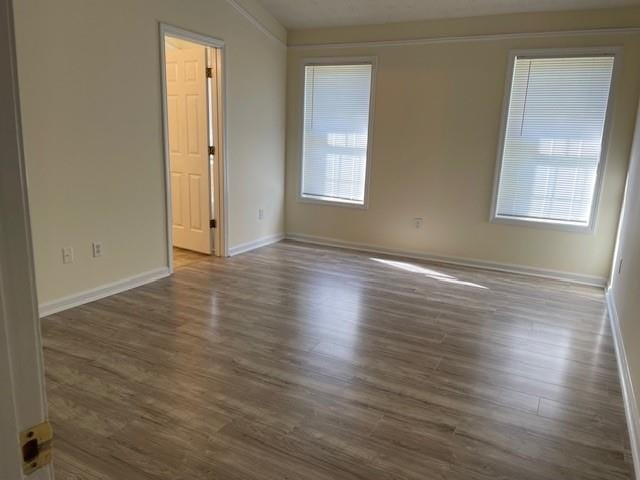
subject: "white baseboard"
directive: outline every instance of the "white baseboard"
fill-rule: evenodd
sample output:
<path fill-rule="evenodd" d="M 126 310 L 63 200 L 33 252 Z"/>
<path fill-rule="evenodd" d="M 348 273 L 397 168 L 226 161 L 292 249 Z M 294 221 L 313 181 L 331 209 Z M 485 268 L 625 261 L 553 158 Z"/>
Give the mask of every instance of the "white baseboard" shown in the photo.
<path fill-rule="evenodd" d="M 631 449 L 633 460 L 636 478 L 640 478 L 640 416 L 638 412 L 638 405 L 637 398 L 634 391 L 628 362 L 614 298 L 610 287 L 606 292 L 606 297 L 608 310 L 616 352 L 619 374 L 624 402 L 627 424 L 629 432 Z"/>
<path fill-rule="evenodd" d="M 164 267 L 114 282 L 99 287 L 84 291 L 39 305 L 39 314 L 40 318 L 91 302 L 147 284 L 165 277 L 169 276 L 170 272 L 168 267 Z"/>
<path fill-rule="evenodd" d="M 240 244 L 234 246 L 229 249 L 229 256 L 233 256 L 248 252 L 255 249 L 279 242 L 285 238 L 285 235 L 281 233 L 277 234 L 266 236 L 253 241 Z"/>
<path fill-rule="evenodd" d="M 603 278 L 599 277 L 552 270 L 509 264 L 500 263 L 460 257 L 442 256 L 429 254 L 419 251 L 397 249 L 368 244 L 345 241 L 337 239 L 296 233 L 288 233 L 285 238 L 301 242 L 319 245 L 337 247 L 374 253 L 400 256 L 404 257 L 462 266 L 472 267 L 496 271 L 521 274 L 558 280 L 605 288 L 607 281 Z"/>

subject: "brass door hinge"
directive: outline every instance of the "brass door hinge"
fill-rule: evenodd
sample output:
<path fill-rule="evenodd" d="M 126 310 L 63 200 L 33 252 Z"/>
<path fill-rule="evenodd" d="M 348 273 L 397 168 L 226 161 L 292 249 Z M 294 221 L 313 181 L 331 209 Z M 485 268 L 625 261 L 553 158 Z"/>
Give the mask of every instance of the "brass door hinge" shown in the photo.
<path fill-rule="evenodd" d="M 216 150 L 215 146 L 209 146 L 208 149 L 208 154 L 212 156 L 214 156 L 216 152 Z"/>
<path fill-rule="evenodd" d="M 210 222 L 210 228 L 217 228 L 217 223 L 216 219 L 211 219 Z"/>
<path fill-rule="evenodd" d="M 47 421 L 21 432 L 20 437 L 20 441 L 23 459 L 23 473 L 27 475 L 37 470 L 50 463 L 52 459 L 52 448 L 53 430 L 49 422 Z"/>
<path fill-rule="evenodd" d="M 213 74 L 212 73 L 212 69 L 211 67 L 207 67 L 206 70 L 206 78 L 212 78 Z"/>

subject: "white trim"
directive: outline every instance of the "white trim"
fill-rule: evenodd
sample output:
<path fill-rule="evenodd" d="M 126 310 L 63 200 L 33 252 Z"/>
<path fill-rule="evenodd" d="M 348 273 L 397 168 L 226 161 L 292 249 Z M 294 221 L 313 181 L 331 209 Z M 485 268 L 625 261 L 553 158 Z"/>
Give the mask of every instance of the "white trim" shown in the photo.
<path fill-rule="evenodd" d="M 303 195 L 299 192 L 298 198 L 298 202 L 302 203 L 313 204 L 332 207 L 342 207 L 360 209 L 364 210 L 368 209 L 367 196 L 367 191 L 368 187 L 365 184 L 365 203 L 359 203 L 352 201 L 333 199 L 330 197 L 317 197 L 306 195 L 308 196 Z"/>
<path fill-rule="evenodd" d="M 285 236 L 283 233 L 279 233 L 263 237 L 256 240 L 236 245 L 230 248 L 229 256 L 235 256 L 244 253 L 266 246 L 279 242 L 285 238 Z"/>
<path fill-rule="evenodd" d="M 628 362 L 616 307 L 612 289 L 608 288 L 606 292 L 606 300 L 615 348 L 626 417 L 630 440 L 630 446 L 636 477 L 640 476 L 640 416 L 638 412 L 638 400 L 634 391 Z"/>
<path fill-rule="evenodd" d="M 226 88 L 226 77 L 218 72 L 225 72 L 225 57 L 223 49 L 218 49 L 214 59 L 216 63 L 217 81 L 216 92 L 217 116 L 216 120 L 215 143 L 217 149 L 214 161 L 214 186 L 218 186 L 218 191 L 214 191 L 215 197 L 215 202 L 213 216 L 221 226 L 214 229 L 214 255 L 225 257 L 228 256 L 228 237 L 229 233 L 228 222 L 228 170 L 227 166 L 228 154 L 228 129 L 224 128 L 227 115 Z"/>
<path fill-rule="evenodd" d="M 299 202 L 318 204 L 327 206 L 368 209 L 371 173 L 373 161 L 373 133 L 375 126 L 375 111 L 377 64 L 377 56 L 347 56 L 343 57 L 316 57 L 304 58 L 300 65 L 301 87 L 301 99 L 299 109 L 299 131 L 298 138 L 299 142 L 298 163 L 299 169 L 297 198 Z M 335 200 L 325 200 L 318 197 L 304 196 L 302 192 L 304 169 L 303 165 L 304 145 L 304 121 L 306 66 L 311 65 L 351 65 L 360 64 L 371 65 L 371 74 L 367 152 L 365 170 L 365 187 L 363 203 Z"/>
<path fill-rule="evenodd" d="M 175 37 L 207 46 L 215 48 L 221 48 L 225 46 L 224 40 L 199 33 L 164 23 L 160 22 L 160 28 L 161 38 L 164 46 L 164 36 L 170 36 Z M 163 58 L 162 57 L 164 63 L 164 56 Z"/>
<path fill-rule="evenodd" d="M 228 160 L 229 156 L 227 120 L 226 67 L 226 52 L 224 40 L 177 27 L 160 22 L 159 26 L 160 36 L 160 56 L 162 107 L 163 139 L 163 152 L 166 219 L 165 217 L 165 230 L 167 249 L 167 266 L 169 274 L 173 273 L 172 211 L 171 192 L 171 181 L 168 124 L 167 92 L 165 62 L 165 36 L 171 36 L 194 42 L 208 47 L 217 49 L 221 59 L 221 70 L 219 84 L 219 100 L 218 109 L 222 116 L 219 126 L 223 132 L 218 132 L 221 139 L 221 145 L 217 145 L 218 150 L 216 163 L 218 170 L 216 178 L 220 181 L 213 187 L 222 191 L 221 218 L 217 219 L 217 228 L 221 233 L 222 245 L 216 245 L 215 254 L 224 257 L 229 256 L 228 249 L 228 221 L 229 217 L 228 208 Z M 208 182 L 211 189 L 212 182 Z"/>
<path fill-rule="evenodd" d="M 253 25 L 259 30 L 267 36 L 277 42 L 282 46 L 286 48 L 287 46 L 286 42 L 284 41 L 276 35 L 256 17 L 251 13 L 243 6 L 235 0 L 226 0 L 229 5 L 230 5 Z"/>
<path fill-rule="evenodd" d="M 532 276 L 591 286 L 602 287 L 606 286 L 606 278 L 547 269 L 480 260 L 471 258 L 450 256 L 435 255 L 420 251 L 391 248 L 363 243 L 346 241 L 332 238 L 315 236 L 297 233 L 287 233 L 286 238 L 292 240 L 306 243 L 374 253 L 400 256 L 408 258 L 489 270 Z"/>
<path fill-rule="evenodd" d="M 608 148 L 611 129 L 614 98 L 622 51 L 621 47 L 586 47 L 584 48 L 562 48 L 522 49 L 510 50 L 509 56 L 503 101 L 501 122 L 493 184 L 492 200 L 490 214 L 490 222 L 538 228 L 543 228 L 588 234 L 594 234 L 601 195 L 604 183 L 603 179 L 608 156 Z M 591 207 L 590 217 L 588 224 L 582 225 L 575 222 L 559 221 L 522 217 L 513 217 L 499 216 L 497 212 L 498 193 L 501 173 L 512 87 L 515 62 L 518 57 L 535 58 L 568 57 L 589 56 L 605 55 L 613 57 L 613 67 L 605 117 L 600 155 Z"/>
<path fill-rule="evenodd" d="M 150 283 L 169 276 L 171 271 L 166 267 L 156 269 L 97 287 L 39 305 L 39 314 L 40 318 L 107 297 Z"/>
<path fill-rule="evenodd" d="M 47 407 L 40 327 L 37 315 L 37 300 L 31 228 L 28 200 L 27 179 L 23 146 L 13 4 L 12 0 L 0 0 L 0 63 L 3 67 L 0 73 L 0 147 L 2 154 L 0 165 L 0 384 L 2 388 L 0 399 L 0 478 L 17 480 L 27 478 L 22 471 L 23 461 L 17 433 L 47 420 Z M 48 465 L 28 476 L 31 480 L 49 480 L 53 478 L 53 465 Z"/>
<path fill-rule="evenodd" d="M 219 118 L 218 125 L 222 127 L 222 131 L 218 132 L 221 142 L 218 147 L 219 151 L 217 156 L 219 185 L 222 189 L 222 195 L 218 197 L 221 201 L 217 211 L 221 211 L 221 221 L 217 227 L 222 229 L 219 235 L 222 244 L 218 248 L 216 253 L 220 256 L 225 257 L 229 257 L 229 241 L 230 223 L 229 207 L 230 203 L 229 196 L 229 162 L 231 157 L 230 152 L 229 130 L 227 127 L 229 117 L 228 113 L 227 78 L 227 57 L 226 48 L 220 48 L 218 58 L 221 72 L 219 83 L 219 93 L 218 102 Z"/>
<path fill-rule="evenodd" d="M 368 41 L 337 43 L 327 43 L 309 44 L 289 45 L 289 49 L 297 50 L 320 49 L 339 49 L 365 47 L 370 48 L 395 47 L 425 45 L 449 43 L 488 41 L 494 41 L 535 38 L 584 36 L 589 35 L 634 34 L 640 33 L 640 27 L 622 27 L 620 28 L 601 28 L 574 30 L 554 31 L 547 31 L 523 33 L 484 34 L 456 36 L 426 37 L 413 39 L 378 41 Z"/>

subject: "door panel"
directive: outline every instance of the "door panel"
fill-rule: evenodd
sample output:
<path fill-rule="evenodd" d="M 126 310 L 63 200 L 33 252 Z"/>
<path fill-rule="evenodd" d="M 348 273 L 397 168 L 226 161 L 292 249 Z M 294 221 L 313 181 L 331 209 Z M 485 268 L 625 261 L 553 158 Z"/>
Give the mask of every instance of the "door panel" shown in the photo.
<path fill-rule="evenodd" d="M 193 48 L 181 49 L 172 48 L 166 50 L 167 106 L 171 171 L 172 205 L 172 233 L 174 246 L 209 254 L 211 253 L 211 232 L 209 228 L 210 210 L 210 182 L 208 146 L 206 63 L 206 47 L 194 46 Z"/>
<path fill-rule="evenodd" d="M 167 101 L 169 125 L 169 137 L 170 153 L 180 153 L 180 145 L 179 126 L 177 122 L 177 118 L 179 105 L 178 97 L 175 95 L 168 95 Z"/>
<path fill-rule="evenodd" d="M 183 213 L 182 202 L 182 184 L 181 179 L 183 175 L 172 172 L 171 174 L 172 190 L 172 214 L 173 228 L 178 228 L 183 229 L 184 227 Z"/>
<path fill-rule="evenodd" d="M 186 112 L 187 110 L 186 119 L 187 127 L 186 131 L 187 135 L 187 150 L 189 155 L 198 155 L 202 153 L 201 143 L 202 139 L 199 133 L 202 126 L 199 123 L 199 110 L 201 106 L 199 103 L 203 99 L 196 95 L 188 95 L 186 98 Z"/>
<path fill-rule="evenodd" d="M 203 225 L 201 211 L 201 199 L 202 179 L 200 175 L 190 174 L 189 177 L 190 212 L 190 229 L 193 231 L 203 231 Z"/>

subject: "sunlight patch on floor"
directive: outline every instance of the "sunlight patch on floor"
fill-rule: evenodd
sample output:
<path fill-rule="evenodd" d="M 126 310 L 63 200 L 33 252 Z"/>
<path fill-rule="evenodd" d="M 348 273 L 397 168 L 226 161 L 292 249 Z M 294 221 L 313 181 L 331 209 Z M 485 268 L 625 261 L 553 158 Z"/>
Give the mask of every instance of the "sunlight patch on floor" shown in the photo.
<path fill-rule="evenodd" d="M 461 280 L 453 276 L 446 274 L 418 265 L 406 262 L 391 260 L 376 258 L 371 258 L 373 261 L 409 272 L 414 273 L 421 274 L 439 281 L 452 284 L 482 289 L 487 289 L 487 287 L 474 283 Z"/>

